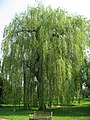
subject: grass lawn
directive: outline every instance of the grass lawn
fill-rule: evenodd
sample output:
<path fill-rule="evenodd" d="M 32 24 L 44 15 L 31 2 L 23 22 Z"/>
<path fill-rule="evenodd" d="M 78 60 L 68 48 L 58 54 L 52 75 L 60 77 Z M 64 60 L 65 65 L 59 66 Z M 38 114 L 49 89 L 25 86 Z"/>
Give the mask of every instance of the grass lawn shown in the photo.
<path fill-rule="evenodd" d="M 60 107 L 54 108 L 54 106 L 51 110 L 53 113 L 53 120 L 90 120 L 90 98 L 86 98 L 82 100 L 81 101 L 80 105 L 76 104 L 76 101 L 74 104 L 76 105 L 69 107 L 64 107 L 66 106 L 62 107 Z M 33 111 L 27 110 L 23 110 L 22 108 L 18 109 L 15 111 L 14 112 L 14 108 L 11 106 L 4 106 L 6 107 L 2 106 L 4 107 L 0 108 L 0 118 L 7 118 L 11 120 L 28 120 L 29 118 L 30 111 L 31 112 Z M 47 111 L 50 111 L 50 109 L 47 109 Z"/>

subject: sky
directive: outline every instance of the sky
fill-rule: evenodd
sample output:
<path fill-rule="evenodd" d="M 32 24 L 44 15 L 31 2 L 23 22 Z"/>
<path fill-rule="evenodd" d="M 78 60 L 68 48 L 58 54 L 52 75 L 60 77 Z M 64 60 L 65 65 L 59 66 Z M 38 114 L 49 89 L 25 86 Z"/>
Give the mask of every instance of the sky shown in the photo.
<path fill-rule="evenodd" d="M 26 9 L 28 5 L 31 6 L 35 5 L 35 0 L 5 0 L 0 0 L 0 45 L 1 47 L 1 42 L 3 38 L 3 31 L 6 24 L 7 26 L 14 17 L 15 15 L 15 13 L 19 13 L 25 10 L 26 10 Z M 49 5 L 53 7 L 53 8 L 60 7 L 66 10 L 67 12 L 71 14 L 71 13 L 74 14 L 81 15 L 86 18 L 90 19 L 90 0 L 42 0 L 44 5 L 47 6 Z M 40 1 L 38 0 L 36 0 L 36 1 Z"/>

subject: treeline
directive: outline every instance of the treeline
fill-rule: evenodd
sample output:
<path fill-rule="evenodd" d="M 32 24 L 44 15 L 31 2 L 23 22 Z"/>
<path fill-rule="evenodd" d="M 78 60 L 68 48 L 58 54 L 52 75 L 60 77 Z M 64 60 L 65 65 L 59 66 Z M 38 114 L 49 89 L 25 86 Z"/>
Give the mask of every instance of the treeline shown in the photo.
<path fill-rule="evenodd" d="M 3 91 L 4 103 L 8 103 L 17 104 L 23 103 L 25 108 L 29 108 L 31 106 L 38 106 L 39 109 L 44 109 L 45 105 L 51 106 L 54 105 L 70 105 L 73 100 L 75 95 L 78 99 L 80 97 L 82 78 L 82 67 L 85 57 L 84 51 L 86 46 L 89 39 L 88 34 L 88 21 L 80 16 L 69 15 L 67 12 L 59 8 L 53 9 L 50 7 L 45 8 L 43 5 L 38 5 L 38 7 L 28 7 L 26 11 L 15 16 L 15 17 L 8 26 L 5 27 L 4 32 L 4 38 L 2 43 L 3 59 L 2 65 L 3 87 Z"/>

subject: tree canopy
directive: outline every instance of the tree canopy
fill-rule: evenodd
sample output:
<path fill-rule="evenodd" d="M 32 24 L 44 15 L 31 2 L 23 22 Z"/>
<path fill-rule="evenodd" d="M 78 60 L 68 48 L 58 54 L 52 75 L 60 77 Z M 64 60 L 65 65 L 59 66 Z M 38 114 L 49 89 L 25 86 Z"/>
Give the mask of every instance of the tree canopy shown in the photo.
<path fill-rule="evenodd" d="M 75 95 L 79 97 L 81 89 L 82 78 L 81 73 L 82 75 L 82 67 L 85 56 L 84 54 L 85 46 L 87 45 L 88 37 L 87 31 L 88 25 L 88 21 L 80 16 L 69 15 L 67 12 L 60 8 L 54 9 L 50 7 L 45 8 L 43 5 L 38 5 L 38 7 L 28 7 L 26 11 L 19 14 L 15 16 L 9 25 L 5 27 L 4 32 L 4 37 L 2 45 L 3 56 L 2 71 L 4 79 L 3 84 L 4 90 L 4 99 L 5 103 L 10 103 L 17 104 L 23 103 L 25 108 L 30 108 L 28 107 L 36 105 L 40 109 L 44 109 L 45 105 L 50 105 L 48 106 L 57 105 L 62 105 L 66 104 L 69 105 L 73 100 Z"/>

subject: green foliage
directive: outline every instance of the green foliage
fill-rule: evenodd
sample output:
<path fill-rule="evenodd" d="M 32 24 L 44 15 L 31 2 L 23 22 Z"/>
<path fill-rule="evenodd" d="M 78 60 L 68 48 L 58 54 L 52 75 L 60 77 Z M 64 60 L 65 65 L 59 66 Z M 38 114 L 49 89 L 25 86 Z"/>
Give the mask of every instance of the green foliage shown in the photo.
<path fill-rule="evenodd" d="M 53 10 L 50 6 L 46 8 L 41 4 L 37 6 L 39 7 L 28 7 L 26 11 L 20 14 L 15 16 L 15 17 L 8 26 L 5 27 L 4 32 L 4 39 L 2 44 L 3 58 L 3 75 L 5 79 L 4 82 L 4 92 L 5 96 L 4 97 L 8 98 L 8 101 L 5 100 L 6 103 L 9 101 L 14 104 L 19 104 L 23 101 L 25 108 L 29 108 L 29 106 L 31 106 L 36 102 L 38 106 L 38 102 L 39 104 L 39 109 L 44 109 L 44 104 L 49 105 L 51 106 L 55 104 L 59 105 L 62 104 L 66 104 L 70 105 L 75 95 L 75 92 L 80 91 L 80 86 L 81 82 L 80 78 L 81 66 L 84 58 L 83 53 L 84 47 L 83 47 L 87 42 L 87 35 L 85 29 L 86 31 L 87 25 L 87 20 L 84 19 L 80 16 L 72 16 L 68 15 L 65 11 L 59 8 Z"/>

